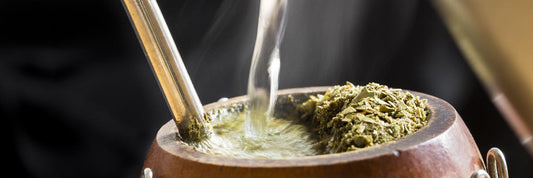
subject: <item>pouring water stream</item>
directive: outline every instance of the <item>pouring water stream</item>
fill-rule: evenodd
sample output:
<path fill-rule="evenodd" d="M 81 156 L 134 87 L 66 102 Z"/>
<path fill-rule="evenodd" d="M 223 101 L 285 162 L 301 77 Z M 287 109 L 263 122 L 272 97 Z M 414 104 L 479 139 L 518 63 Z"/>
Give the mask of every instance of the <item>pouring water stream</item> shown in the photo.
<path fill-rule="evenodd" d="M 249 98 L 249 109 L 247 117 L 245 121 L 245 136 L 249 138 L 254 138 L 262 137 L 267 123 L 267 119 L 272 113 L 277 96 L 278 84 L 278 79 L 280 67 L 280 60 L 279 47 L 283 34 L 285 26 L 285 13 L 287 4 L 287 0 L 261 0 L 258 24 L 257 35 L 253 53 L 249 76 L 247 94 Z"/>
<path fill-rule="evenodd" d="M 123 0 L 125 6 L 146 54 L 150 62 L 175 121 L 179 132 L 183 140 L 194 141 L 209 135 L 209 130 L 202 115 L 203 109 L 197 94 L 191 81 L 160 10 L 155 0 Z M 248 95 L 250 99 L 250 108 L 244 127 L 246 137 L 261 137 L 265 129 L 267 118 L 271 114 L 276 98 L 278 86 L 278 77 L 280 65 L 279 46 L 284 30 L 284 15 L 286 10 L 287 0 L 261 0 L 256 41 L 252 58 L 248 87 Z"/>

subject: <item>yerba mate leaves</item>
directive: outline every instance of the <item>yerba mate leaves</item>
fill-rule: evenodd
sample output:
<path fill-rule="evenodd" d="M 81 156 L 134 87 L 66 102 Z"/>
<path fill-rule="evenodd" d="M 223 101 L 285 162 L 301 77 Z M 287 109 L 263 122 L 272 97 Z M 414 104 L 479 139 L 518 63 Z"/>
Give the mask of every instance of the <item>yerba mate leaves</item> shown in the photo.
<path fill-rule="evenodd" d="M 327 146 L 328 152 L 333 153 L 351 151 L 396 140 L 400 138 L 415 132 L 426 124 L 428 114 L 427 101 L 402 90 L 398 89 L 391 89 L 386 86 L 375 83 L 370 83 L 365 86 L 355 86 L 348 81 L 344 86 L 336 86 L 332 89 L 328 90 L 324 95 L 318 95 L 301 104 L 298 109 L 303 119 L 311 119 L 316 132 Z"/>

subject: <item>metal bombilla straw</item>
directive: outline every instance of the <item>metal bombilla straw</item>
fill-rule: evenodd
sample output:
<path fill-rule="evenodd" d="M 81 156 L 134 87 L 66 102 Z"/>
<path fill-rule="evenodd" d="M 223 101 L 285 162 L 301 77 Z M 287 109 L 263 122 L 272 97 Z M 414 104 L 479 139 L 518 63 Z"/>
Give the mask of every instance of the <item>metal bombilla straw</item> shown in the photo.
<path fill-rule="evenodd" d="M 163 92 L 169 108 L 174 116 L 174 120 L 178 129 L 178 134 L 181 139 L 188 142 L 192 141 L 196 141 L 208 135 L 208 130 L 203 115 L 203 108 L 182 60 L 157 3 L 155 0 L 123 0 L 123 3 L 133 25 L 138 37 L 151 64 L 153 71 L 159 82 L 160 87 Z"/>

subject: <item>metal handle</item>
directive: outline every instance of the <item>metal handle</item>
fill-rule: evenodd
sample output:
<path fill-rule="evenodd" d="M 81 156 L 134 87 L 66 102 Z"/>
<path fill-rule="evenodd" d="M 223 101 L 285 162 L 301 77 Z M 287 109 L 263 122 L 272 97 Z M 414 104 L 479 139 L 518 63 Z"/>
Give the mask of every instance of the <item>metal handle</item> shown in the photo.
<path fill-rule="evenodd" d="M 153 178 L 153 173 L 151 169 L 149 168 L 145 168 L 142 173 L 141 178 Z"/>
<path fill-rule="evenodd" d="M 499 148 L 493 147 L 488 151 L 486 159 L 487 163 L 487 168 L 488 174 L 485 170 L 481 169 L 477 170 L 472 174 L 471 178 L 508 178 L 508 171 L 506 162 L 505 157 L 503 153 Z"/>

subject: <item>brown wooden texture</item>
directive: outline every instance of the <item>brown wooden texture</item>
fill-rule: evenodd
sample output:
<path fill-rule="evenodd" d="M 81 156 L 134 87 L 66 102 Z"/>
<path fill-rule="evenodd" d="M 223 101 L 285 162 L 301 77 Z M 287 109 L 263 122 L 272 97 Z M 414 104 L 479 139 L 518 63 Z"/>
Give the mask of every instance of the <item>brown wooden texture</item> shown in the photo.
<path fill-rule="evenodd" d="M 249 159 L 233 158 L 211 155 L 197 151 L 176 139 L 176 125 L 171 120 L 162 126 L 157 135 L 149 152 L 143 169 L 148 167 L 152 169 L 154 177 L 223 177 L 292 178 L 303 177 L 308 178 L 321 177 L 469 177 L 476 169 L 484 169 L 482 157 L 470 133 L 461 118 L 451 105 L 440 99 L 423 93 L 411 92 L 429 101 L 430 115 L 428 125 L 417 132 L 395 142 L 347 153 L 334 154 L 284 159 Z M 296 97 L 319 92 L 324 92 L 328 87 L 314 87 L 310 88 L 291 89 L 280 91 L 280 95 L 291 94 Z M 213 103 L 205 106 L 206 111 L 215 108 L 245 101 L 246 96 L 233 98 L 224 102 Z"/>

